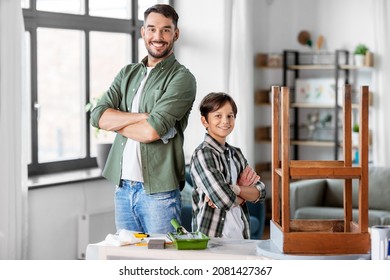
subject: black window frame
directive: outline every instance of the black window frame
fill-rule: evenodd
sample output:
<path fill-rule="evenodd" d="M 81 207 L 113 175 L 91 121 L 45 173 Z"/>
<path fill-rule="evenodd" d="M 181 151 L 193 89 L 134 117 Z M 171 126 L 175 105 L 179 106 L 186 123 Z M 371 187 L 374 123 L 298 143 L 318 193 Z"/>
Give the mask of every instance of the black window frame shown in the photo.
<path fill-rule="evenodd" d="M 141 37 L 140 33 L 140 29 L 143 24 L 143 20 L 138 20 L 138 0 L 131 0 L 131 19 L 121 19 L 93 16 L 89 16 L 89 0 L 84 0 L 85 10 L 85 14 L 69 14 L 53 12 L 40 11 L 36 9 L 36 0 L 30 0 L 30 7 L 23 10 L 25 30 L 29 32 L 30 36 L 31 97 L 31 162 L 28 166 L 28 175 L 31 176 L 47 174 L 59 172 L 92 168 L 97 167 L 96 157 L 91 157 L 90 140 L 91 131 L 89 123 L 89 113 L 88 111 L 84 125 L 86 133 L 85 142 L 86 157 L 79 159 L 49 162 L 43 163 L 38 163 L 38 126 L 37 117 L 38 111 L 34 108 L 38 101 L 37 76 L 37 28 L 41 27 L 79 30 L 85 33 L 85 90 L 85 100 L 90 100 L 90 66 L 89 37 L 91 31 L 95 31 L 130 34 L 132 52 L 131 61 L 138 62 L 138 42 Z M 167 2 L 172 5 L 172 1 Z"/>

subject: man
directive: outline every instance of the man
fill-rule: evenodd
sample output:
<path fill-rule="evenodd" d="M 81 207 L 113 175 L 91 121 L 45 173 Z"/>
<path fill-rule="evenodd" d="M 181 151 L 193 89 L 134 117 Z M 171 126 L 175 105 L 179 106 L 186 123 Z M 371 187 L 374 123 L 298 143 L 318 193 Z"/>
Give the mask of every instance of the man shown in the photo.
<path fill-rule="evenodd" d="M 175 10 L 169 5 L 158 4 L 147 9 L 144 14 L 144 25 L 141 29 L 141 34 L 145 44 L 148 54 L 140 63 L 131 64 L 124 67 L 115 78 L 112 84 L 91 114 L 91 124 L 96 127 L 117 133 L 105 167 L 102 175 L 116 184 L 115 200 L 116 226 L 118 231 L 122 229 L 152 233 L 165 233 L 174 230 L 169 221 L 173 218 L 180 220 L 181 203 L 180 198 L 180 188 L 184 183 L 184 171 L 185 165 L 183 147 L 184 138 L 183 133 L 187 125 L 188 119 L 196 95 L 196 80 L 189 70 L 179 63 L 175 58 L 173 51 L 174 42 L 179 38 L 178 16 Z"/>

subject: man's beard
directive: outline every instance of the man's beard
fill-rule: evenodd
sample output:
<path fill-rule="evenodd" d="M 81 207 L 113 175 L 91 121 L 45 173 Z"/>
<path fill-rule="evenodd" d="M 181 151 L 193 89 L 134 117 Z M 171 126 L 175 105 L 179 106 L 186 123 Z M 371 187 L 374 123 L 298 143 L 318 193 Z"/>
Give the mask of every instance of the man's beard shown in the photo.
<path fill-rule="evenodd" d="M 163 58 L 169 55 L 169 54 L 173 48 L 173 44 L 172 46 L 161 53 L 158 53 L 154 52 L 149 48 L 147 48 L 148 54 L 154 58 L 158 59 Z"/>

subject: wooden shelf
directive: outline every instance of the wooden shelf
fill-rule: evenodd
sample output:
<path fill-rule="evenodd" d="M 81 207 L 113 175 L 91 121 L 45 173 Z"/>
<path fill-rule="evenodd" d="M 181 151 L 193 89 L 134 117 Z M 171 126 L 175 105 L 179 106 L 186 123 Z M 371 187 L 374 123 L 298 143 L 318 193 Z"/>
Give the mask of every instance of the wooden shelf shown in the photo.
<path fill-rule="evenodd" d="M 269 102 L 258 102 L 260 103 L 256 103 L 255 105 L 260 106 L 271 106 L 271 103 Z"/>
<path fill-rule="evenodd" d="M 270 93 L 269 89 L 260 89 L 255 91 L 255 104 L 257 105 L 270 104 Z"/>
<path fill-rule="evenodd" d="M 255 68 L 262 69 L 282 69 L 282 66 L 268 66 L 264 65 L 266 66 L 258 66 Z"/>
<path fill-rule="evenodd" d="M 269 142 L 271 139 L 271 127 L 269 126 L 260 126 L 255 129 L 255 137 L 256 141 L 265 141 Z"/>
<path fill-rule="evenodd" d="M 261 163 L 256 163 L 255 168 L 256 173 L 263 175 L 264 175 L 268 174 L 266 175 L 270 176 L 271 167 L 271 162 L 259 162 Z"/>
<path fill-rule="evenodd" d="M 271 139 L 267 139 L 265 138 L 263 139 L 256 139 L 256 143 L 262 143 L 271 144 Z"/>
<path fill-rule="evenodd" d="M 254 167 L 257 173 L 261 176 L 261 180 L 265 180 L 266 186 L 270 186 L 271 176 L 270 170 L 271 170 L 270 154 L 271 136 L 271 125 L 269 120 L 270 110 L 272 105 L 271 100 L 271 87 L 276 83 L 281 85 L 281 78 L 283 71 L 283 54 L 275 52 L 270 53 L 262 52 L 256 54 L 254 63 L 255 71 L 255 75 L 260 77 L 260 78 L 253 93 L 253 102 L 259 118 L 264 119 L 261 125 L 256 125 L 254 135 L 255 149 L 260 151 L 258 156 L 256 155 L 255 161 L 256 163 Z"/>
<path fill-rule="evenodd" d="M 343 70 L 355 70 L 372 71 L 373 69 L 373 67 L 367 66 L 361 66 L 351 65 L 347 65 L 343 64 L 345 65 L 339 65 L 339 68 Z"/>
<path fill-rule="evenodd" d="M 256 55 L 255 60 L 255 64 L 256 68 L 273 69 L 282 69 L 282 54 L 274 53 L 260 53 Z"/>
<path fill-rule="evenodd" d="M 318 64 L 309 64 L 305 65 L 290 65 L 288 68 L 288 69 L 293 70 L 334 70 L 335 68 L 335 66 L 334 65 L 322 64 L 324 65 Z"/>
<path fill-rule="evenodd" d="M 271 178 L 271 170 L 262 170 L 264 171 L 259 170 L 261 171 L 256 173 L 259 174 L 260 178 L 261 176 L 260 180 L 264 181 L 269 180 L 271 180 L 272 176 Z"/>
<path fill-rule="evenodd" d="M 309 108 L 320 109 L 334 109 L 334 105 L 327 104 L 323 104 L 305 103 L 291 103 L 290 107 L 293 108 L 304 108 L 311 109 Z M 356 104 L 352 104 L 352 109 L 358 109 L 360 105 Z M 269 103 L 263 103 L 263 105 L 272 105 Z M 340 107 L 341 109 L 341 105 L 337 105 Z M 259 105 L 261 104 L 256 104 Z M 372 105 L 371 103 L 370 105 Z"/>
<path fill-rule="evenodd" d="M 334 109 L 334 104 L 326 104 L 304 103 L 291 103 L 290 107 L 295 108 L 310 108 L 327 109 Z"/>
<path fill-rule="evenodd" d="M 291 144 L 293 145 L 304 146 L 309 146 L 326 147 L 334 147 L 335 145 L 334 141 L 321 141 L 303 140 L 291 140 Z"/>

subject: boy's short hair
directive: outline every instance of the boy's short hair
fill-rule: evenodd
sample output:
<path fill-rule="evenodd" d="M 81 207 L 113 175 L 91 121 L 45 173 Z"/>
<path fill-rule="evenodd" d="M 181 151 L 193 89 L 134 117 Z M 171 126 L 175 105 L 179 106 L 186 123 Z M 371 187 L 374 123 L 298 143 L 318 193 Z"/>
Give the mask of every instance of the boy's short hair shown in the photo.
<path fill-rule="evenodd" d="M 163 15 L 167 18 L 171 18 L 175 27 L 176 28 L 177 28 L 178 22 L 179 17 L 177 13 L 173 7 L 167 4 L 156 4 L 156 5 L 149 7 L 144 13 L 144 20 L 145 22 L 150 13 L 155 12 L 153 13 L 158 13 Z"/>
<path fill-rule="evenodd" d="M 221 92 L 213 92 L 206 95 L 201 102 L 199 108 L 201 115 L 207 119 L 208 114 L 217 110 L 228 102 L 229 102 L 232 107 L 234 115 L 235 118 L 237 114 L 237 107 L 235 102 L 231 96 L 225 93 Z"/>

